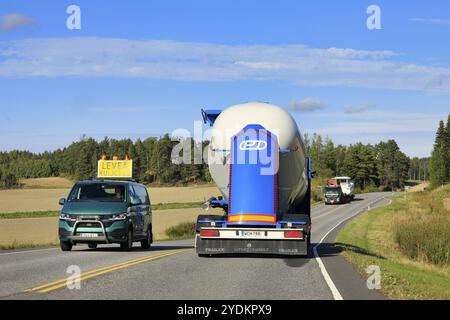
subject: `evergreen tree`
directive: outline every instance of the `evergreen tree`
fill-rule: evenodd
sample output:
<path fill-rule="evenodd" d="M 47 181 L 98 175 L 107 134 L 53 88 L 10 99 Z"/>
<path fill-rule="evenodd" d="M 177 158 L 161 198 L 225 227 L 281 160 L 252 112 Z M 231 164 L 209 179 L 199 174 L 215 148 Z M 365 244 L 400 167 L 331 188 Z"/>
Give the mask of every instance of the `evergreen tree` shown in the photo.
<path fill-rule="evenodd" d="M 444 126 L 444 122 L 440 121 L 438 129 L 436 133 L 436 137 L 434 146 L 430 162 L 430 181 L 433 186 L 441 185 L 448 181 L 448 173 L 447 168 L 449 159 L 448 158 L 448 148 L 446 151 L 446 142 L 445 144 L 446 136 L 446 130 Z"/>
<path fill-rule="evenodd" d="M 443 140 L 444 147 L 443 148 L 444 157 L 445 157 L 444 161 L 446 170 L 445 181 L 445 182 L 449 182 L 450 180 L 450 113 L 448 116 L 446 125 L 445 130 L 445 136 Z"/>

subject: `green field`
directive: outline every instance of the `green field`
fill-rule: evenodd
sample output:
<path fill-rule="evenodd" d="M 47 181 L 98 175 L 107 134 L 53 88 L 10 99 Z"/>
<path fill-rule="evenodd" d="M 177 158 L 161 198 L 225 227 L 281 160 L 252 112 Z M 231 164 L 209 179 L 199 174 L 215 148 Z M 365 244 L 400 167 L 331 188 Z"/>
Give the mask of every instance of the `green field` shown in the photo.
<path fill-rule="evenodd" d="M 450 265 L 449 261 L 450 243 L 449 223 L 450 219 L 450 211 L 447 205 L 450 194 L 450 186 L 429 192 L 419 192 L 399 196 L 394 199 L 392 205 L 369 211 L 350 221 L 340 233 L 336 240 L 336 244 L 341 247 L 343 256 L 356 267 L 363 276 L 367 277 L 366 268 L 371 265 L 379 265 L 382 274 L 381 291 L 388 299 L 450 299 Z"/>
<path fill-rule="evenodd" d="M 38 211 L 22 212 L 0 213 L 0 219 L 11 219 L 30 218 L 51 217 L 55 217 L 59 216 L 60 212 L 58 211 L 47 210 L 45 211 Z M 152 204 L 152 210 L 161 210 L 180 209 L 197 208 L 201 208 L 202 202 L 190 202 L 186 203 L 170 203 Z"/>

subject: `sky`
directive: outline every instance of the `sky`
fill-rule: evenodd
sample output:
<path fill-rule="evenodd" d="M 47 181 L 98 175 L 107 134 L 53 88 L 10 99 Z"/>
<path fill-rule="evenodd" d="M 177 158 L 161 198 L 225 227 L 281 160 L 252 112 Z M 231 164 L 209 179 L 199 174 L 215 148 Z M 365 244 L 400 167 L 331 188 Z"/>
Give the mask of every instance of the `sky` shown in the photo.
<path fill-rule="evenodd" d="M 450 111 L 450 2 L 446 1 L 242 1 L 124 1 L 78 0 L 64 1 L 2 0 L 0 7 L 0 151 L 18 149 L 39 152 L 61 148 L 85 135 L 100 139 L 105 137 L 138 139 L 170 133 L 179 128 L 194 131 L 194 122 L 201 120 L 200 109 L 223 109 L 234 104 L 251 101 L 263 101 L 280 105 L 293 115 L 302 133 L 319 133 L 332 139 L 336 144 L 371 143 L 395 139 L 403 152 L 410 156 L 430 156 L 439 119 L 445 121 Z M 80 8 L 80 29 L 68 29 L 67 21 L 74 22 L 67 10 L 71 4 Z M 380 11 L 380 29 L 368 29 L 367 20 L 371 21 L 373 11 L 366 11 L 370 5 L 377 5 Z"/>

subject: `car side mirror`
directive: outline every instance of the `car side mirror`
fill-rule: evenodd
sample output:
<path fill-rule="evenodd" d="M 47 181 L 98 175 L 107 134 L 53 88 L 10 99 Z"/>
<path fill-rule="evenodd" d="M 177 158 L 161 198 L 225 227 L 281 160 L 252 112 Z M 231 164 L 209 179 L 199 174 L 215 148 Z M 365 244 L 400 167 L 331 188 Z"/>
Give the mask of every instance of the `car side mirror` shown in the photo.
<path fill-rule="evenodd" d="M 130 200 L 131 204 L 131 205 L 135 206 L 137 205 L 141 205 L 142 203 L 141 199 L 137 197 L 132 196 Z"/>
<path fill-rule="evenodd" d="M 66 200 L 65 198 L 60 198 L 59 201 L 59 205 L 63 205 L 62 206 L 65 204 Z"/>

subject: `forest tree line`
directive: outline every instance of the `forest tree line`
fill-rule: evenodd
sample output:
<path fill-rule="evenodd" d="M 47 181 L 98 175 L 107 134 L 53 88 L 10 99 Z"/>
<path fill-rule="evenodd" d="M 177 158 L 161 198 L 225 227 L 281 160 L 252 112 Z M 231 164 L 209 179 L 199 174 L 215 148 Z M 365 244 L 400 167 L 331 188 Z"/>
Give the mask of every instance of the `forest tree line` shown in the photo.
<path fill-rule="evenodd" d="M 77 180 L 96 177 L 97 163 L 104 151 L 110 157 L 115 155 L 122 159 L 127 153 L 133 160 L 133 177 L 146 184 L 184 184 L 210 182 L 211 178 L 206 163 L 198 164 L 173 164 L 171 158 L 172 148 L 180 142 L 174 141 L 167 134 L 159 138 L 151 137 L 144 140 L 118 139 L 105 138 L 100 141 L 84 136 L 79 140 L 62 149 L 37 154 L 26 151 L 20 151 L 0 152 L 0 188 L 11 188 L 19 185 L 18 178 L 36 178 L 56 176 L 62 176 Z M 312 136 L 305 135 L 304 140 L 308 154 L 312 157 L 313 167 L 317 177 L 328 178 L 338 175 L 350 176 L 355 180 L 356 186 L 363 190 L 371 188 L 382 188 L 393 189 L 402 188 L 406 180 L 415 178 L 420 179 L 428 159 L 409 158 L 402 152 L 394 139 L 379 143 L 375 145 L 358 143 L 349 146 L 337 145 L 330 139 L 316 134 Z M 202 145 L 202 149 L 209 143 L 205 141 Z M 192 151 L 195 146 L 192 142 Z M 190 155 L 194 157 L 193 150 Z M 429 175 L 427 170 L 424 175 Z"/>
<path fill-rule="evenodd" d="M 443 185 L 450 182 L 450 115 L 448 115 L 447 121 L 444 126 L 444 121 L 440 120 L 436 135 L 435 142 L 433 148 L 429 169 L 430 173 L 430 182 L 432 186 L 438 186 Z"/>
<path fill-rule="evenodd" d="M 332 140 L 328 138 L 324 139 L 319 135 L 315 134 L 310 138 L 306 134 L 304 139 L 307 149 L 309 155 L 312 159 L 313 165 L 313 170 L 316 171 L 316 176 L 326 178 L 337 176 L 350 176 L 355 182 L 355 186 L 362 190 L 372 189 L 381 187 L 386 190 L 393 190 L 404 187 L 405 183 L 409 178 L 411 164 L 412 160 L 402 152 L 398 146 L 395 140 L 390 140 L 373 145 L 369 144 L 357 143 L 347 146 L 339 145 L 335 146 Z"/>

